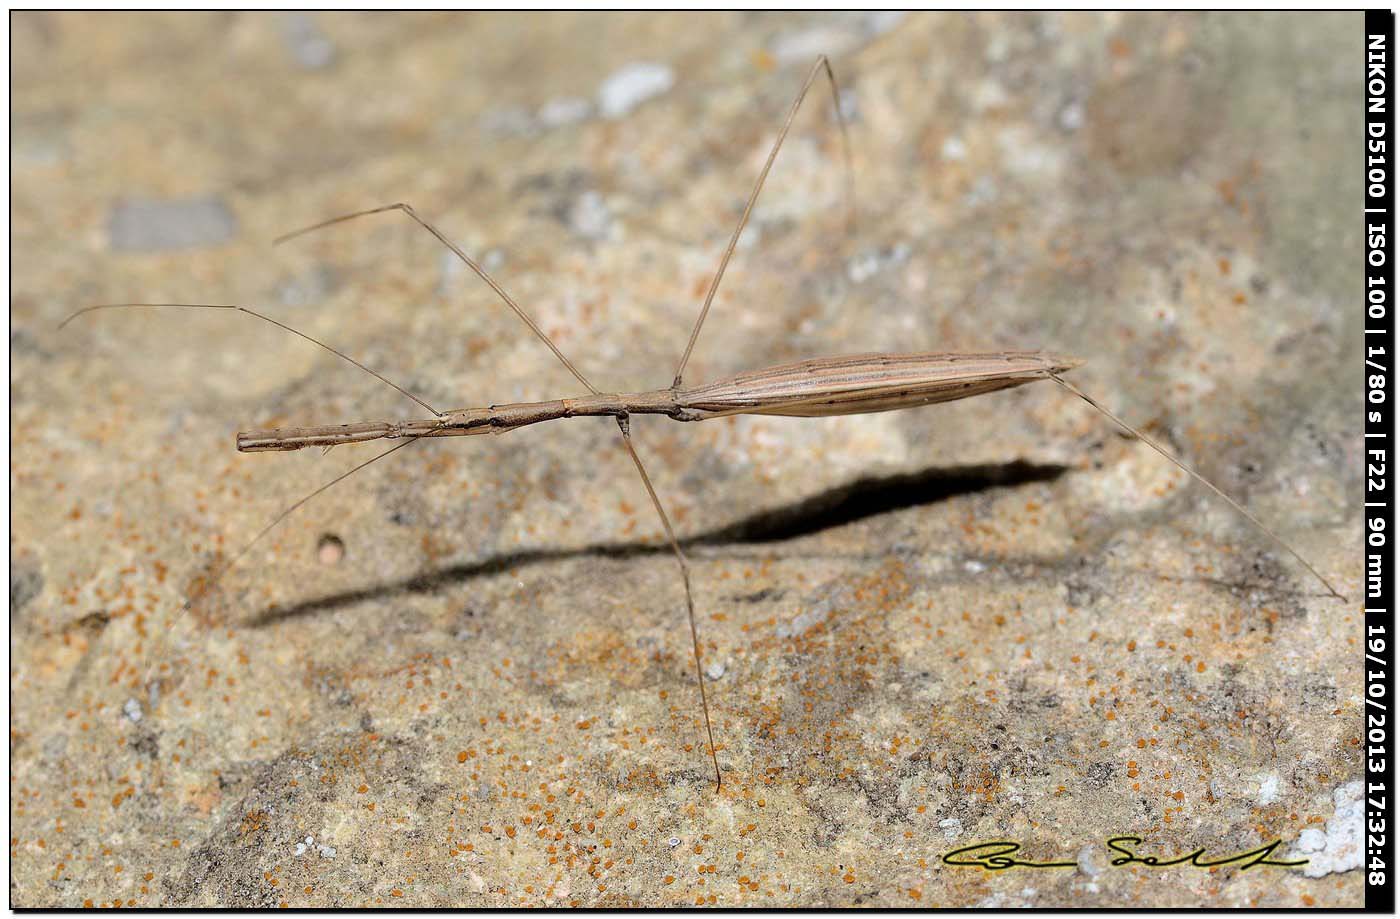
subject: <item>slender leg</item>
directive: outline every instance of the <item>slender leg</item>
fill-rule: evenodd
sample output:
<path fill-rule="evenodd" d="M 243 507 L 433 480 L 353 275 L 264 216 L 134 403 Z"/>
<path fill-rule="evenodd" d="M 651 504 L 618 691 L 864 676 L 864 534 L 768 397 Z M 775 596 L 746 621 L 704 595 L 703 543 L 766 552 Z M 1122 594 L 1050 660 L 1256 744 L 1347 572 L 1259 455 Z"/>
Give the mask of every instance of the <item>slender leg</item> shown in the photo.
<path fill-rule="evenodd" d="M 706 732 L 716 779 L 716 792 L 721 788 L 722 782 L 715 744 L 701 664 L 701 652 L 696 621 L 694 601 L 687 560 L 678 543 L 671 523 L 631 440 L 629 420 L 626 416 L 618 416 L 617 421 L 624 446 L 637 468 L 650 499 L 660 518 L 679 567 L 685 592 L 689 625 L 691 634 L 696 683 L 700 694 Z"/>
<path fill-rule="evenodd" d="M 299 236 L 336 224 L 366 216 L 397 210 L 402 212 L 426 230 L 451 251 L 500 297 L 507 305 L 551 351 L 576 379 L 592 393 L 597 394 L 598 390 L 589 382 L 548 336 L 510 295 L 477 263 L 432 224 L 420 217 L 412 207 L 405 203 L 395 203 L 332 218 L 278 237 L 274 241 L 275 246 Z"/>
<path fill-rule="evenodd" d="M 833 72 L 826 56 L 822 55 L 817 60 L 792 105 L 746 204 L 745 208 L 724 252 L 674 377 L 672 389 L 680 389 L 683 374 L 724 274 L 773 164 L 794 119 L 810 88 L 820 72 L 825 71 L 832 92 L 835 110 L 840 127 L 848 177 L 847 196 L 848 218 L 849 220 L 851 160 L 846 124 L 840 108 L 839 93 Z"/>
<path fill-rule="evenodd" d="M 1175 456 L 1152 438 L 1128 424 L 1080 389 L 1053 372 L 1050 377 L 1063 388 L 1075 395 L 1156 452 L 1184 471 L 1193 479 L 1221 498 L 1276 544 L 1289 553 L 1320 582 L 1334 598 L 1346 602 L 1346 597 L 1338 592 L 1334 586 L 1291 546 L 1240 504 L 1215 485 Z"/>

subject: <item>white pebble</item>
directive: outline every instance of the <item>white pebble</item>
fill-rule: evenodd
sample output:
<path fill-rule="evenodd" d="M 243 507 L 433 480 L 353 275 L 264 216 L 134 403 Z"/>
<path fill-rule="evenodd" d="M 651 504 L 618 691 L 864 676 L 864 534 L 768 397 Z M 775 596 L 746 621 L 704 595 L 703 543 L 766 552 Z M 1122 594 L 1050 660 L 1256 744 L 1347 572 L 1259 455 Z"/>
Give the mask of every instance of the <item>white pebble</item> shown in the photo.
<path fill-rule="evenodd" d="M 1281 796 L 1280 786 L 1282 778 L 1276 773 L 1266 773 L 1261 778 L 1258 799 L 1260 804 L 1266 806 L 1277 802 Z"/>
<path fill-rule="evenodd" d="M 1095 845 L 1085 845 L 1080 850 L 1076 859 L 1077 868 L 1079 872 L 1091 878 L 1099 876 L 1104 870 L 1106 866 L 1106 859 Z"/>
<path fill-rule="evenodd" d="M 779 36 L 770 47 L 771 54 L 781 64 L 813 61 L 822 53 L 834 58 L 863 44 L 864 37 L 856 28 L 826 25 L 790 32 Z"/>
<path fill-rule="evenodd" d="M 899 10 L 884 10 L 882 11 L 871 11 L 864 16 L 867 30 L 876 35 L 882 34 L 895 28 L 907 15 L 907 11 Z"/>
<path fill-rule="evenodd" d="M 665 65 L 649 62 L 640 62 L 625 66 L 605 79 L 598 90 L 598 107 L 606 118 L 617 118 L 623 116 L 642 103 L 671 89 L 675 80 L 673 71 Z"/>
<path fill-rule="evenodd" d="M 138 700 L 131 698 L 125 702 L 123 709 L 124 713 L 132 722 L 136 723 L 140 722 L 143 716 L 143 710 Z"/>
<path fill-rule="evenodd" d="M 541 107 L 537 116 L 539 121 L 547 127 L 560 127 L 580 122 L 588 118 L 592 112 L 592 104 L 586 98 L 570 97 L 550 100 Z"/>
<path fill-rule="evenodd" d="M 1078 103 L 1069 103 L 1059 113 L 1057 120 L 1059 127 L 1068 134 L 1078 130 L 1084 123 L 1084 107 Z"/>
<path fill-rule="evenodd" d="M 570 227 L 579 235 L 590 240 L 602 240 L 608 238 L 612 225 L 611 213 L 602 195 L 595 191 L 589 190 L 581 194 L 573 203 L 570 209 L 568 219 Z"/>

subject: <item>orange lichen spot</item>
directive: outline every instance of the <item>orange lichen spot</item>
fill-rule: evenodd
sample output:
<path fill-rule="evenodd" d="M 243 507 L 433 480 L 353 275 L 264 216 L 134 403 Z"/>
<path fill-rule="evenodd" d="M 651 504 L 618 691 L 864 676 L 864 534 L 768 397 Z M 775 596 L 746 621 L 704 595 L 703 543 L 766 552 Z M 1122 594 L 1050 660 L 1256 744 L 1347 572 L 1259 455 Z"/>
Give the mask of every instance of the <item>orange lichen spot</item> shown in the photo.
<path fill-rule="evenodd" d="M 586 719 L 580 721 L 576 724 L 576 728 L 580 730 L 588 730 L 591 726 L 591 721 Z"/>
<path fill-rule="evenodd" d="M 1206 671 L 1206 665 L 1204 661 L 1200 661 L 1197 665 L 1196 669 L 1198 673 Z"/>
<path fill-rule="evenodd" d="M 468 759 L 468 755 L 467 751 L 463 750 L 458 753 L 457 758 L 458 763 L 464 763 Z"/>
<path fill-rule="evenodd" d="M 356 790 L 360 794 L 364 794 L 368 792 L 368 786 L 365 784 L 360 784 Z"/>
<path fill-rule="evenodd" d="M 403 897 L 404 893 L 401 889 L 395 888 L 390 891 L 390 895 L 394 897 Z"/>
<path fill-rule="evenodd" d="M 1130 640 L 1126 646 L 1128 651 L 1135 651 L 1136 647 L 1136 640 Z"/>
<path fill-rule="evenodd" d="M 918 900 L 922 898 L 922 893 L 920 890 L 911 888 L 908 892 L 911 899 Z"/>

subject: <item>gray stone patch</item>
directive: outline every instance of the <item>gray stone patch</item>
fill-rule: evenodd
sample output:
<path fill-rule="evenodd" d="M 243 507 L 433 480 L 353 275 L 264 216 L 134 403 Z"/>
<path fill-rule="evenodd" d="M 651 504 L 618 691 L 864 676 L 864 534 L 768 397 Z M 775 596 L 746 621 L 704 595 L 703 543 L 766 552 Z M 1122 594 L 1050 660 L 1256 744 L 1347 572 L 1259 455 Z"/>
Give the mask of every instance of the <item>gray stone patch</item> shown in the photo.
<path fill-rule="evenodd" d="M 45 580 L 37 566 L 23 564 L 11 557 L 10 610 L 12 616 L 20 611 L 44 590 Z"/>
<path fill-rule="evenodd" d="M 336 46 L 322 31 L 314 18 L 304 13 L 289 13 L 282 20 L 282 35 L 284 43 L 297 64 L 307 70 L 320 70 L 333 64 L 337 55 Z"/>
<path fill-rule="evenodd" d="M 118 201 L 108 215 L 108 246 L 115 251 L 134 252 L 150 252 L 216 246 L 229 241 L 237 230 L 237 221 L 227 205 L 221 198 L 210 196 L 182 199 L 135 198 Z"/>

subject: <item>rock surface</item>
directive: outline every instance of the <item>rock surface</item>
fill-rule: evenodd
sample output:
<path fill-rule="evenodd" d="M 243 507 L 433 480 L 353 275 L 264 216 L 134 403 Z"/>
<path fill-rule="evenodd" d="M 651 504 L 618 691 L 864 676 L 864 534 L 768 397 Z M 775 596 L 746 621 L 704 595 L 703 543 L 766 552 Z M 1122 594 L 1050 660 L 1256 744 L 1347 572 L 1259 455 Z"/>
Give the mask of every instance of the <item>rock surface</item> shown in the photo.
<path fill-rule="evenodd" d="M 1240 852 L 1333 826 L 1335 792 L 1361 775 L 1359 311 L 1360 20 L 1353 15 L 550 16 L 14 15 L 13 21 L 11 724 L 11 905 L 715 905 L 1359 906 L 1361 872 L 1111 865 L 1105 839 L 1134 834 L 1143 853 Z M 244 303 L 319 337 L 442 408 L 574 395 L 580 387 L 480 284 L 399 213 L 370 218 L 272 249 L 275 235 L 345 211 L 408 200 L 486 264 L 602 390 L 664 387 L 769 142 L 820 44 L 830 43 L 850 127 L 855 225 L 845 226 L 843 149 L 820 81 L 796 122 L 686 373 L 691 382 L 804 356 L 868 350 L 1050 349 L 1089 358 L 1076 381 L 1177 449 L 1354 595 L 1342 605 L 1219 502 L 1049 383 L 921 411 L 824 420 L 732 418 L 694 426 L 637 418 L 638 446 L 690 549 L 724 788 L 716 795 L 705 761 L 679 582 L 646 498 L 607 419 L 579 419 L 509 435 L 414 445 L 323 494 L 261 541 L 206 595 L 198 587 L 284 506 L 376 452 L 376 445 L 292 454 L 235 454 L 235 429 L 422 416 L 423 409 L 333 356 L 242 314 L 98 312 L 57 333 L 57 321 L 86 304 L 134 300 Z M 133 200 L 155 214 L 194 200 L 226 216 L 187 240 L 172 225 L 117 246 L 109 230 Z M 955 848 L 986 840 L 1020 841 L 1022 857 L 1068 868 L 993 872 L 941 862 Z M 608 78 L 644 63 L 674 80 L 606 119 Z"/>

